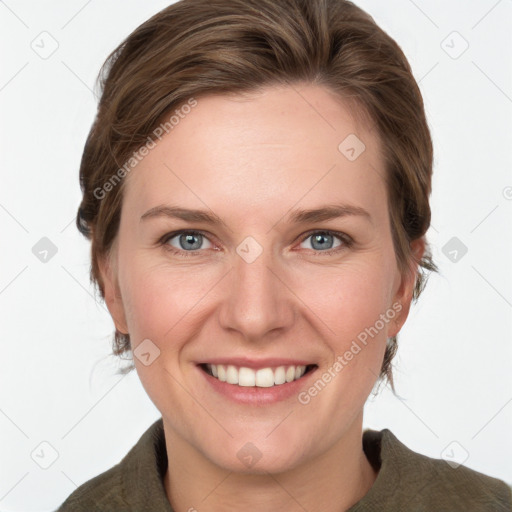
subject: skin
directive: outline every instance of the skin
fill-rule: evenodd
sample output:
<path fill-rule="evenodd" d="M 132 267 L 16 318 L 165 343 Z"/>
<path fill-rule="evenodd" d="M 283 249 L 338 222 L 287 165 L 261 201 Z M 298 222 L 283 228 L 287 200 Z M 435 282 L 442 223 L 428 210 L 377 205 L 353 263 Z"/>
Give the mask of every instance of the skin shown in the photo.
<path fill-rule="evenodd" d="M 161 140 L 126 178 L 120 228 L 111 255 L 100 262 L 106 301 L 118 330 L 130 334 L 133 349 L 148 338 L 161 352 L 149 366 L 134 358 L 140 381 L 163 417 L 169 465 L 164 481 L 167 495 L 176 512 L 240 510 L 343 511 L 366 495 L 377 477 L 361 448 L 363 407 L 380 371 L 387 337 L 396 335 L 407 318 L 414 285 L 414 273 L 401 273 L 397 265 L 390 227 L 380 141 L 376 130 L 353 117 L 345 104 L 328 89 L 308 83 L 290 87 L 269 87 L 247 96 L 206 96 L 198 98 L 198 106 Z M 402 310 L 305 406 L 295 397 L 262 406 L 236 403 L 210 387 L 197 362 L 220 357 L 297 357 L 318 365 L 315 375 L 307 378 L 300 390 L 307 390 L 350 346 L 360 332 L 372 325 L 397 302 Z M 364 208 L 371 217 L 351 215 L 320 222 L 293 224 L 286 221 L 290 211 L 342 203 Z M 139 220 L 146 211 L 162 204 L 211 211 L 226 223 L 224 227 L 163 217 Z M 195 256 L 189 256 L 177 235 L 165 243 L 183 254 L 173 254 L 157 241 L 169 232 L 189 229 L 203 230 Z M 327 239 L 327 248 L 339 249 L 330 255 L 315 246 L 312 234 L 328 229 L 347 234 L 353 241 L 351 247 L 336 237 Z M 367 148 L 355 161 L 349 161 L 337 146 L 350 134 L 356 134 Z M 235 250 L 248 235 L 259 243 L 263 252 L 249 264 Z M 248 441 L 256 446 L 262 458 L 249 469 L 236 455 Z M 426 246 L 421 238 L 410 245 L 418 259 Z"/>

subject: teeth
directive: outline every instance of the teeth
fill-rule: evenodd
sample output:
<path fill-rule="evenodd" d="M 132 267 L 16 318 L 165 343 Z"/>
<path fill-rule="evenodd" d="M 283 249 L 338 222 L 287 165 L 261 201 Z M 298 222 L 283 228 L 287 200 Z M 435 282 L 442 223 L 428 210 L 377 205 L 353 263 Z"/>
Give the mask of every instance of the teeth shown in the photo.
<path fill-rule="evenodd" d="M 257 370 L 255 379 L 257 387 L 270 387 L 274 386 L 274 371 L 270 368 L 265 368 Z"/>
<path fill-rule="evenodd" d="M 276 369 L 274 373 L 274 383 L 277 385 L 284 384 L 286 381 L 286 376 L 285 367 L 282 366 L 277 368 Z"/>
<path fill-rule="evenodd" d="M 306 366 L 302 365 L 286 367 L 282 366 L 275 368 L 264 368 L 255 370 L 245 367 L 238 368 L 232 365 L 221 365 L 207 364 L 207 370 L 212 376 L 223 382 L 244 387 L 271 387 L 294 381 L 302 377 L 306 371 Z"/>
<path fill-rule="evenodd" d="M 217 365 L 218 379 L 223 382 L 227 381 L 226 380 L 226 371 L 224 366 L 222 365 Z M 214 366 L 213 364 L 212 367 Z"/>
<path fill-rule="evenodd" d="M 238 384 L 239 379 L 238 378 L 238 371 L 234 366 L 230 365 L 228 365 L 226 371 L 226 382 L 230 384 Z"/>
<path fill-rule="evenodd" d="M 255 372 L 248 368 L 243 367 L 238 370 L 238 382 L 239 386 L 250 387 L 255 386 L 256 377 Z"/>

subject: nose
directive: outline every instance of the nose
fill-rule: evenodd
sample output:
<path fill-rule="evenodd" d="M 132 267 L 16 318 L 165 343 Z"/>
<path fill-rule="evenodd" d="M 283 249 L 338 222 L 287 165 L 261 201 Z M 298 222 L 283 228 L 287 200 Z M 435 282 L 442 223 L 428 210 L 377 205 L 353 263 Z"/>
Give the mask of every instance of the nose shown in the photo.
<path fill-rule="evenodd" d="M 250 342 L 263 342 L 281 335 L 294 324 L 295 318 L 294 295 L 287 285 L 286 267 L 274 261 L 270 250 L 264 250 L 252 263 L 237 254 L 234 258 L 233 268 L 227 277 L 224 291 L 225 295 L 219 313 L 219 322 L 224 329 L 238 331 L 244 339 Z"/>

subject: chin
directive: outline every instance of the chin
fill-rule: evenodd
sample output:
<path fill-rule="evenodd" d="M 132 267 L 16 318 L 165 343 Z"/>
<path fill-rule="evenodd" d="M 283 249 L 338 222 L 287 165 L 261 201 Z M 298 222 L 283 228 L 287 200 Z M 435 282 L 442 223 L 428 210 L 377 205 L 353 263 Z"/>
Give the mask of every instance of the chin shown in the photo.
<path fill-rule="evenodd" d="M 228 471 L 241 474 L 263 475 L 283 473 L 293 469 L 299 465 L 303 460 L 303 453 L 291 452 L 288 447 L 285 452 L 281 452 L 274 447 L 259 447 L 253 443 L 247 442 L 238 449 L 236 449 L 230 453 L 223 452 L 219 453 L 206 454 L 212 463 Z"/>

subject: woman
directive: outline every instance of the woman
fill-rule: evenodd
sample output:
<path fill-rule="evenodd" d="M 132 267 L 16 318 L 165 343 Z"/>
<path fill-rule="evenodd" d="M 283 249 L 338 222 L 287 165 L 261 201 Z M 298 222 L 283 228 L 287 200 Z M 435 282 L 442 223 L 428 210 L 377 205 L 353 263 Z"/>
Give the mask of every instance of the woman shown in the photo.
<path fill-rule="evenodd" d="M 79 487 L 58 510 L 251 511 L 512 510 L 512 496 L 505 483 L 462 466 L 455 466 L 410 451 L 388 430 L 362 432 L 363 406 L 377 379 L 392 382 L 391 366 L 397 336 L 425 283 L 423 270 L 436 270 L 425 237 L 430 221 L 432 144 L 420 93 L 403 52 L 362 10 L 346 0 L 182 0 L 157 14 L 134 31 L 105 63 L 98 114 L 87 141 L 79 173 L 84 197 L 77 216 L 78 229 L 92 241 L 92 276 L 115 322 L 115 354 L 133 353 L 134 367 L 162 418 L 151 426 L 121 463 Z"/>

